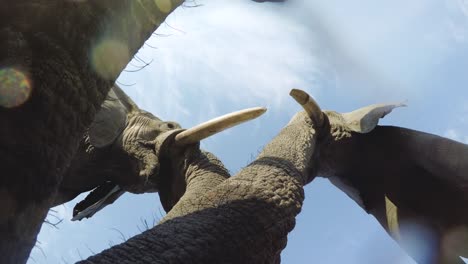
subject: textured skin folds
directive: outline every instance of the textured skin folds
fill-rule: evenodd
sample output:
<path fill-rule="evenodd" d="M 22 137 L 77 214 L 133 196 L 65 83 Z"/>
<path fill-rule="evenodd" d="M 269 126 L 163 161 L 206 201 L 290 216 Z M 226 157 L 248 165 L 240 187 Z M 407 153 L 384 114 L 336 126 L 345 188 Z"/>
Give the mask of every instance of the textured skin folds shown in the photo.
<path fill-rule="evenodd" d="M 468 181 L 467 175 L 468 167 L 468 146 L 442 137 L 399 127 L 377 126 L 367 133 L 356 133 L 347 124 L 346 119 L 336 112 L 326 111 L 330 125 L 329 134 L 320 141 L 317 153 L 319 153 L 317 174 L 326 177 L 355 201 L 367 212 L 373 215 L 385 229 L 418 263 L 464 263 L 457 256 L 468 256 L 468 214 L 466 209 L 468 204 L 468 195 L 467 191 Z M 415 225 L 431 233 L 433 239 L 423 240 L 416 237 Z M 415 246 L 407 241 L 420 240 L 419 248 L 424 248 L 432 254 L 428 256 L 418 251 L 414 251 Z M 394 204 L 397 212 L 392 217 L 391 224 L 387 212 L 388 200 Z"/>
<path fill-rule="evenodd" d="M 183 175 L 186 185 L 185 193 L 159 225 L 127 241 L 88 259 L 80 263 L 131 263 L 137 261 L 141 263 L 279 263 L 281 250 L 286 246 L 287 234 L 293 229 L 296 215 L 300 212 L 304 196 L 303 185 L 313 179 L 309 177 L 313 166 L 311 162 L 315 143 L 314 130 L 309 119 L 301 112 L 290 123 L 272 142 L 267 145 L 258 158 L 236 175 L 227 179 L 228 175 L 218 160 L 210 154 L 201 152 L 194 146 L 186 150 L 183 155 L 173 156 L 175 164 L 185 164 L 185 166 L 173 166 L 173 173 Z"/>
<path fill-rule="evenodd" d="M 27 78 L 32 90 L 29 99 L 21 105 L 14 108 L 0 107 L 0 169 L 2 173 L 0 180 L 0 207 L 9 209 L 7 213 L 0 215 L 0 254 L 4 263 L 25 263 L 40 227 L 52 202 L 63 175 L 76 152 L 85 130 L 91 123 L 96 113 L 117 76 L 137 50 L 169 13 L 159 11 L 155 1 L 116 1 L 112 0 L 92 1 L 31 0 L 8 1 L 2 0 L 0 5 L 9 7 L 0 9 L 0 70 L 14 69 L 23 73 Z M 123 42 L 128 52 L 129 56 L 104 67 L 104 75 L 96 71 L 90 56 L 92 50 L 103 39 L 111 39 Z M 171 10 L 180 5 L 182 1 L 173 0 Z M 50 15 L 52 11 L 59 15 Z"/>

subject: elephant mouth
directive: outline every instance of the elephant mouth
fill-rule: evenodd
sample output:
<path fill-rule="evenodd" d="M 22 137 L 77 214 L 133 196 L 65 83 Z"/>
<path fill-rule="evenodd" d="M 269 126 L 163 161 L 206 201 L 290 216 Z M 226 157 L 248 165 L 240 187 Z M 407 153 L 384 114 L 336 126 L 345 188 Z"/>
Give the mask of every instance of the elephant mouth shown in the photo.
<path fill-rule="evenodd" d="M 113 203 L 117 199 L 125 192 L 120 186 L 112 182 L 108 181 L 92 190 L 85 198 L 85 199 L 76 204 L 73 210 L 72 221 L 80 220 L 84 218 L 88 218 L 94 215 L 98 211 L 109 204 Z"/>

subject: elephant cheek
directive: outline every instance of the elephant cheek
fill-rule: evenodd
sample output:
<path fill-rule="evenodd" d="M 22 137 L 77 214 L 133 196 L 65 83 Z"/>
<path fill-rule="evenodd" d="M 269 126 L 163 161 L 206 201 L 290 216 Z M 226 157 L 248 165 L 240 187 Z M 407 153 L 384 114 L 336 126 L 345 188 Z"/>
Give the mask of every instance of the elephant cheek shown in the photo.
<path fill-rule="evenodd" d="M 155 192 L 158 190 L 156 183 L 159 175 L 159 162 L 156 156 L 154 154 L 152 155 L 146 156 L 139 160 L 133 163 L 132 172 L 128 174 L 122 175 L 118 181 L 119 185 L 126 191 L 137 194 Z"/>

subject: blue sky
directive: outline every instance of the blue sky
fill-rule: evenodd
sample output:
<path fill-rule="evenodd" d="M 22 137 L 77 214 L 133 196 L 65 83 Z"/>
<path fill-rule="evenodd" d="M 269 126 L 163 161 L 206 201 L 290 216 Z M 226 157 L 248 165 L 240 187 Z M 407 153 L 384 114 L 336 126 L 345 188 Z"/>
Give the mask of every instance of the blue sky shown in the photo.
<path fill-rule="evenodd" d="M 203 6 L 196 8 L 178 8 L 157 32 L 172 35 L 167 37 L 152 37 L 138 53 L 138 57 L 153 63 L 139 72 L 123 72 L 118 81 L 123 84 L 134 84 L 123 88 L 141 107 L 166 120 L 174 120 L 187 127 L 228 112 L 254 106 L 265 106 L 270 110 L 259 119 L 203 141 L 202 147 L 218 156 L 233 174 L 251 161 L 266 143 L 270 141 L 300 108 L 287 96 L 290 88 L 301 88 L 311 93 L 323 108 L 346 112 L 373 103 L 407 101 L 409 107 L 396 110 L 381 123 L 406 127 L 449 137 L 468 144 L 468 5 L 467 0 L 447 0 L 339 1 L 291 0 L 286 3 L 257 3 L 244 0 L 198 0 Z M 306 199 L 295 229 L 289 236 L 288 245 L 282 255 L 282 263 L 397 263 L 405 264 L 414 263 L 383 230 L 376 221 L 325 179 L 318 178 L 306 187 Z M 79 199 L 55 208 L 57 216 L 64 219 L 58 229 L 45 225 L 39 236 L 40 243 L 33 251 L 30 263 L 71 263 L 123 241 L 120 232 L 127 238 L 139 233 L 144 218 L 150 224 L 163 213 L 157 194 L 135 195 L 127 194 L 116 202 L 91 218 L 80 222 L 70 222 L 72 209 Z M 133 60 L 127 69 L 132 70 L 143 63 Z"/>

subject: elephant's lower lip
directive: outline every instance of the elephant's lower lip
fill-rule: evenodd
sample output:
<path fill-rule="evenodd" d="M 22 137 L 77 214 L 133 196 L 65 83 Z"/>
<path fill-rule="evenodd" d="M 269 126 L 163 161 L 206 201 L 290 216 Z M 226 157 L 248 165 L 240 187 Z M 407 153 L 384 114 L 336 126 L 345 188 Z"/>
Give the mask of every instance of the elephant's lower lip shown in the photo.
<path fill-rule="evenodd" d="M 116 184 L 112 182 L 106 182 L 96 188 L 87 195 L 84 200 L 83 200 L 76 205 L 73 210 L 73 216 L 72 221 L 79 220 L 91 217 L 95 213 L 108 204 L 112 203 L 113 201 L 121 195 L 122 189 Z"/>

